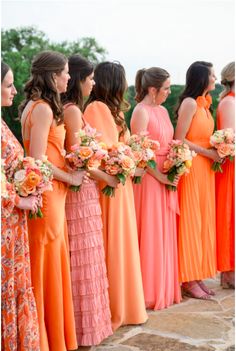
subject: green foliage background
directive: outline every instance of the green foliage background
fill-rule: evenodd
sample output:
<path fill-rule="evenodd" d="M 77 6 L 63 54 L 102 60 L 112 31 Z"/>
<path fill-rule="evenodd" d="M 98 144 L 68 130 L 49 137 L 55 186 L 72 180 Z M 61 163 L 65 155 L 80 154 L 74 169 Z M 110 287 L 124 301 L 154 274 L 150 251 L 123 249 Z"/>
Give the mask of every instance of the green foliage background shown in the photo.
<path fill-rule="evenodd" d="M 66 41 L 59 43 L 51 42 L 43 32 L 34 27 L 21 27 L 19 28 L 6 30 L 2 30 L 2 60 L 6 62 L 12 69 L 14 73 L 15 86 L 18 92 L 14 100 L 13 106 L 4 110 L 2 114 L 7 123 L 20 142 L 21 142 L 21 130 L 20 123 L 17 117 L 18 115 L 18 107 L 24 97 L 23 94 L 24 85 L 30 76 L 30 68 L 33 57 L 39 52 L 45 50 L 53 50 L 61 52 L 67 56 L 75 53 L 79 53 L 95 64 L 104 61 L 107 53 L 105 49 L 98 44 L 95 38 L 85 37 L 72 42 Z M 171 85 L 171 93 L 164 105 L 168 111 L 174 127 L 176 122 L 174 116 L 175 107 L 178 101 L 178 98 L 183 89 L 183 85 Z M 128 126 L 130 126 L 130 119 L 136 103 L 135 100 L 135 90 L 134 86 L 130 86 L 126 94 L 126 98 L 129 102 L 131 106 L 130 110 L 125 115 Z M 217 99 L 222 89 L 220 85 L 216 85 L 216 89 L 212 92 L 214 116 L 218 102 Z"/>

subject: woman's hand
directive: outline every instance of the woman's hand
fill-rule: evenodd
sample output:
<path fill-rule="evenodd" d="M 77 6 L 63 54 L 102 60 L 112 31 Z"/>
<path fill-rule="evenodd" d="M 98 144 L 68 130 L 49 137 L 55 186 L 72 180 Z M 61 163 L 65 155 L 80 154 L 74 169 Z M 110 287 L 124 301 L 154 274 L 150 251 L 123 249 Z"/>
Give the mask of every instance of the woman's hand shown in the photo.
<path fill-rule="evenodd" d="M 15 206 L 19 208 L 19 209 L 26 210 L 30 210 L 34 213 L 36 213 L 38 209 L 38 206 L 39 208 L 41 203 L 41 199 L 40 199 L 36 196 L 30 195 L 32 196 L 24 197 L 20 197 L 20 199 L 17 205 Z"/>
<path fill-rule="evenodd" d="M 108 185 L 115 188 L 118 186 L 119 182 L 119 179 L 118 181 L 117 177 L 109 175 L 103 171 L 99 169 L 93 169 L 89 170 L 90 177 L 92 178 L 99 181 L 103 181 L 107 183 L 107 185 Z"/>
<path fill-rule="evenodd" d="M 179 181 L 180 177 L 179 175 L 176 175 L 173 182 L 172 182 L 167 178 L 167 174 L 161 173 L 157 176 L 159 177 L 157 178 L 159 182 L 160 182 L 167 185 L 177 186 Z"/>
<path fill-rule="evenodd" d="M 81 185 L 84 180 L 86 182 L 88 178 L 86 172 L 87 171 L 76 171 L 74 172 L 73 172 L 69 174 L 70 178 L 69 179 L 68 184 L 75 186 L 77 186 Z"/>
<path fill-rule="evenodd" d="M 207 149 L 207 153 L 206 156 L 211 159 L 215 162 L 220 162 L 224 159 L 220 158 L 220 157 L 217 151 L 215 150 L 217 149 L 211 148 L 209 149 Z"/>
<path fill-rule="evenodd" d="M 135 171 L 135 172 L 134 176 L 139 177 L 145 176 L 143 175 L 146 173 L 146 169 L 142 168 L 138 168 L 138 166 Z"/>

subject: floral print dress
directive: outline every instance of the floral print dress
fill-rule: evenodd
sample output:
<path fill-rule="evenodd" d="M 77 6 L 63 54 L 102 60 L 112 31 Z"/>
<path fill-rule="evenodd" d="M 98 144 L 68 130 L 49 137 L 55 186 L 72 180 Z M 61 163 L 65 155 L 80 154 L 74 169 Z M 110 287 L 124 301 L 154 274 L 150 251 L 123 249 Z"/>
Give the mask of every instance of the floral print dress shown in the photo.
<path fill-rule="evenodd" d="M 39 351 L 39 341 L 38 322 L 35 301 L 31 285 L 30 261 L 29 254 L 27 224 L 27 219 L 26 212 L 16 207 L 17 202 L 19 198 L 10 187 L 6 187 L 6 191 L 2 194 L 1 215 L 2 219 L 1 252 L 1 349 L 5 351 Z M 6 125 L 4 121 L 1 122 L 1 148 L 2 152 L 1 156 L 4 161 L 3 171 L 6 176 L 6 183 L 11 179 L 13 170 L 18 161 L 18 157 L 23 155 L 23 149 L 17 140 Z"/>

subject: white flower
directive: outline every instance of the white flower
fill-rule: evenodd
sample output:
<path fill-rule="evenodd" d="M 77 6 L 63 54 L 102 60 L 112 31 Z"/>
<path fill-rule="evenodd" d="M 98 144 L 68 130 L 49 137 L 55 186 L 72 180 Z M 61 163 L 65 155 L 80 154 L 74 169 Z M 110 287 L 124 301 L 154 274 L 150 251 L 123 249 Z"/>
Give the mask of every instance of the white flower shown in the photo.
<path fill-rule="evenodd" d="M 20 170 L 16 172 L 14 176 L 14 180 L 18 182 L 21 182 L 25 179 L 26 175 L 26 171 L 24 170 Z"/>

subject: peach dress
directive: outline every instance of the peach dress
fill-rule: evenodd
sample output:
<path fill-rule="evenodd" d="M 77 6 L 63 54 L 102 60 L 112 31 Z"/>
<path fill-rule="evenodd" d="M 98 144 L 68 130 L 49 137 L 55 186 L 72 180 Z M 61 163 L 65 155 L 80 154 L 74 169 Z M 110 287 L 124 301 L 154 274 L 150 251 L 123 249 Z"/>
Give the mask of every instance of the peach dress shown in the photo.
<path fill-rule="evenodd" d="M 8 197 L 2 199 L 1 220 L 1 349 L 5 351 L 39 351 L 39 333 L 37 313 L 34 295 L 32 288 L 30 266 L 27 220 L 27 216 L 26 212 L 16 207 L 17 201 L 17 196 L 15 192 L 11 190 Z M 23 157 L 23 150 L 21 145 L 11 132 L 4 121 L 2 119 L 1 126 L 1 157 L 5 160 L 5 164 L 4 168 L 7 180 L 11 181 L 13 171 L 18 162 L 18 156 Z"/>
<path fill-rule="evenodd" d="M 146 307 L 155 310 L 161 309 L 180 302 L 180 286 L 178 276 L 177 235 L 176 215 L 179 211 L 177 193 L 166 189 L 165 185 L 161 183 L 148 173 L 143 176 L 141 184 L 134 185 L 134 193 L 137 221 L 141 266 Z M 174 130 L 167 111 L 163 106 L 159 106 L 153 107 L 142 102 L 140 104 L 147 111 L 149 118 L 147 130 L 151 139 L 156 140 L 160 142 L 160 149 L 156 155 L 157 167 L 161 171 L 168 152 L 168 144 L 173 138 Z M 131 131 L 132 129 L 132 118 L 131 120 Z"/>
<path fill-rule="evenodd" d="M 144 300 L 140 263 L 136 222 L 132 182 L 130 178 L 128 178 L 124 187 L 121 183 L 115 191 L 115 197 L 111 198 L 101 194 L 100 198 L 101 202 L 103 226 L 103 233 L 106 261 L 108 277 L 110 303 L 113 331 L 123 325 L 144 323 L 147 319 Z M 93 127 L 102 133 L 101 140 L 109 146 L 119 141 L 119 133 L 113 117 L 107 105 L 101 102 L 95 101 L 88 105 L 85 111 L 84 116 L 85 120 Z M 101 189 L 106 185 L 100 181 L 99 187 Z"/>
<path fill-rule="evenodd" d="M 235 267 L 235 220 L 234 216 L 235 212 L 234 205 L 235 207 L 235 161 L 232 162 L 226 159 L 226 162 L 222 164 L 223 173 L 216 172 L 216 223 L 217 245 L 217 269 L 222 272 L 230 271 L 234 271 Z M 235 95 L 231 93 L 224 97 L 222 101 L 219 103 L 217 111 L 217 129 L 223 129 L 222 126 L 221 103 L 224 99 L 231 99 L 235 102 Z"/>
<path fill-rule="evenodd" d="M 105 260 L 102 229 L 101 207 L 99 200 L 99 191 L 96 181 L 90 179 L 89 182 L 82 184 L 78 192 L 68 191 L 66 202 L 66 214 L 68 229 L 70 256 L 72 288 L 76 329 L 78 345 L 98 345 L 104 339 L 112 334 L 111 319 L 111 315 L 109 306 L 108 283 Z M 63 106 L 66 108 L 72 103 Z M 81 119 L 81 128 L 83 127 Z"/>
<path fill-rule="evenodd" d="M 189 174 L 181 177 L 178 189 L 179 195 L 180 213 L 178 231 L 179 274 L 181 282 L 185 282 L 204 279 L 215 276 L 216 272 L 216 240 L 215 217 L 215 176 L 214 172 L 211 168 L 213 161 L 208 158 L 198 154 L 193 160 L 191 169 Z M 197 105 L 197 109 L 185 139 L 206 148 L 211 148 L 209 141 L 214 129 L 214 121 L 209 110 L 211 99 L 210 95 L 205 96 L 200 96 L 196 99 Z"/>
<path fill-rule="evenodd" d="M 48 191 L 43 194 L 43 218 L 28 220 L 32 281 L 36 302 L 39 320 L 40 334 L 40 349 L 43 351 L 59 351 L 73 350 L 77 348 L 75 325 L 72 297 L 67 227 L 65 215 L 65 203 L 67 192 L 67 186 L 62 182 L 53 179 L 53 191 Z M 62 170 L 65 165 L 65 160 L 61 153 L 64 148 L 65 132 L 64 124 L 50 128 L 46 153 L 50 162 Z M 24 138 L 26 129 L 29 135 L 32 127 L 31 114 L 35 106 L 40 103 L 47 103 L 42 100 L 37 100 L 31 107 L 25 119 L 22 127 L 24 144 L 27 153 L 29 156 L 30 141 Z"/>

